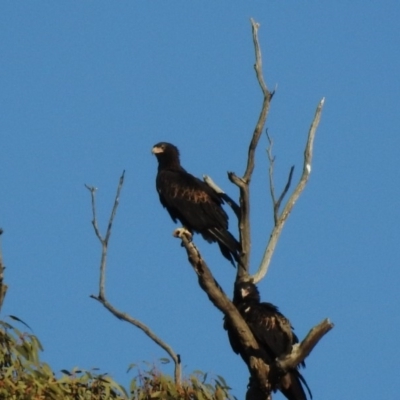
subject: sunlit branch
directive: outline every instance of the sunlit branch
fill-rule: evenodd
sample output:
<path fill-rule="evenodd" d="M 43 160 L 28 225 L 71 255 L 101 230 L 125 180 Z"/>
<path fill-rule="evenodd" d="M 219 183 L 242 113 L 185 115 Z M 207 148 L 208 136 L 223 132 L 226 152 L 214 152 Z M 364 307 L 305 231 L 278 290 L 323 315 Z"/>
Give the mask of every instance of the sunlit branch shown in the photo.
<path fill-rule="evenodd" d="M 285 371 L 296 368 L 311 352 L 318 343 L 326 333 L 333 329 L 334 325 L 329 319 L 326 319 L 311 329 L 305 338 L 298 344 L 294 346 L 291 353 L 287 355 L 280 357 L 276 360 L 276 365 L 281 369 Z"/>
<path fill-rule="evenodd" d="M 271 233 L 270 238 L 261 263 L 257 273 L 252 276 L 254 283 L 259 282 L 266 275 L 272 256 L 286 220 L 303 190 L 309 178 L 311 171 L 314 139 L 318 125 L 320 121 L 321 114 L 325 99 L 323 97 L 318 106 L 308 134 L 308 139 L 305 147 L 304 156 L 303 171 L 300 180 L 292 194 L 289 198 L 282 212 L 279 216 Z M 291 175 L 289 175 L 288 185 L 290 183 Z"/>

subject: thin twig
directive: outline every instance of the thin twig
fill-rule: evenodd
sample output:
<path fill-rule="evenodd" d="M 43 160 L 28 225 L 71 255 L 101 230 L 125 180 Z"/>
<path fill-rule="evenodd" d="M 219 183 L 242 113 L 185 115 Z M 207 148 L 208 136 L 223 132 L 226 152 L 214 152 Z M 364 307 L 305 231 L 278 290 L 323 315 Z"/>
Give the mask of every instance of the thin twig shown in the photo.
<path fill-rule="evenodd" d="M 275 197 L 274 176 L 274 170 L 275 158 L 272 154 L 272 148 L 274 144 L 274 142 L 269 134 L 267 128 L 266 132 L 268 141 L 267 153 L 269 164 L 268 172 L 269 180 L 269 188 L 271 193 L 272 203 L 276 203 Z"/>
<path fill-rule="evenodd" d="M 278 219 L 279 212 L 280 206 L 282 202 L 290 187 L 294 170 L 295 167 L 293 165 L 290 169 L 290 170 L 287 182 L 284 189 L 281 194 L 278 200 L 274 205 L 274 210 L 275 224 L 277 223 Z"/>
<path fill-rule="evenodd" d="M 311 171 L 313 148 L 313 144 L 316 132 L 320 119 L 325 98 L 323 98 L 320 102 L 316 110 L 314 118 L 309 131 L 307 142 L 304 153 L 304 162 L 302 175 L 298 184 L 294 191 L 288 200 L 271 233 L 270 238 L 258 271 L 252 277 L 253 283 L 258 283 L 266 275 L 272 256 L 286 220 L 303 190 L 308 180 Z"/>
<path fill-rule="evenodd" d="M 280 206 L 282 202 L 290 187 L 293 174 L 294 170 L 294 166 L 292 166 L 289 173 L 288 180 L 283 191 L 282 192 L 278 200 L 276 200 L 274 182 L 274 178 L 273 178 L 275 158 L 272 153 L 273 139 L 269 136 L 268 129 L 266 132 L 269 145 L 267 149 L 267 154 L 269 162 L 269 181 L 270 191 L 273 207 L 274 224 L 276 225 L 278 221 L 279 216 L 279 212 Z"/>
<path fill-rule="evenodd" d="M 125 172 L 124 170 L 120 178 L 112 210 L 110 216 L 105 237 L 102 236 L 98 227 L 96 208 L 96 201 L 95 194 L 97 189 L 94 187 L 86 185 L 85 186 L 91 193 L 92 214 L 93 216 L 92 223 L 95 233 L 101 244 L 102 248 L 102 252 L 100 264 L 100 273 L 99 294 L 98 296 L 92 295 L 90 297 L 98 301 L 116 317 L 133 325 L 142 330 L 147 336 L 164 350 L 165 350 L 174 362 L 175 366 L 174 376 L 176 385 L 181 385 L 181 362 L 179 354 L 176 354 L 171 347 L 162 340 L 145 324 L 127 314 L 120 311 L 113 306 L 109 302 L 106 298 L 105 291 L 106 267 L 108 244 L 110 237 L 115 216 L 118 208 L 120 196 L 124 181 Z"/>
<path fill-rule="evenodd" d="M 269 134 L 267 129 L 266 133 L 269 145 L 268 146 L 267 150 L 267 154 L 269 162 L 269 169 L 268 169 L 270 193 L 272 202 L 273 205 L 277 204 L 276 203 L 274 181 L 273 177 L 274 169 L 275 158 L 272 154 L 273 141 Z M 274 220 L 276 221 L 277 216 L 275 212 L 275 206 L 274 208 Z"/>
<path fill-rule="evenodd" d="M 117 190 L 116 196 L 114 202 L 113 208 L 110 216 L 106 234 L 105 240 L 107 244 L 111 234 L 112 225 L 114 220 L 119 203 L 120 194 L 122 189 L 123 184 L 124 182 L 125 170 L 124 170 L 120 178 L 119 183 Z"/>
<path fill-rule="evenodd" d="M 91 221 L 95 231 L 95 233 L 98 239 L 99 239 L 102 243 L 103 239 L 97 224 L 96 208 L 96 203 L 95 194 L 98 188 L 85 184 L 85 187 L 90 191 L 91 195 L 92 212 L 93 216 Z"/>

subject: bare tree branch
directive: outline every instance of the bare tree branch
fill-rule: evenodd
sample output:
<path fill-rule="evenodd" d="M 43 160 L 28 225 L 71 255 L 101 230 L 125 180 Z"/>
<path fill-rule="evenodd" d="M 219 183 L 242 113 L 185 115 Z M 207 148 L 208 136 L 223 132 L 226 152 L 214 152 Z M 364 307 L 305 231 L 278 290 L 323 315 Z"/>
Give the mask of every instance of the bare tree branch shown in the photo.
<path fill-rule="evenodd" d="M 90 297 L 98 301 L 108 310 L 115 316 L 119 319 L 127 322 L 133 325 L 141 330 L 154 342 L 164 350 L 165 350 L 174 362 L 175 366 L 174 375 L 175 383 L 180 385 L 181 381 L 181 362 L 180 355 L 175 353 L 171 347 L 157 336 L 148 326 L 136 319 L 132 317 L 128 314 L 120 311 L 111 305 L 106 299 L 91 295 Z"/>
<path fill-rule="evenodd" d="M 110 216 L 105 237 L 103 238 L 98 227 L 98 223 L 97 219 L 95 194 L 97 189 L 91 186 L 85 185 L 86 188 L 90 191 L 91 195 L 92 212 L 93 216 L 92 223 L 95 233 L 101 244 L 102 248 L 102 252 L 100 264 L 100 273 L 99 294 L 98 296 L 92 295 L 90 297 L 98 301 L 117 318 L 125 321 L 135 326 L 140 329 L 153 341 L 164 350 L 165 350 L 174 362 L 175 366 L 174 376 L 176 385 L 181 385 L 181 360 L 179 354 L 176 354 L 171 347 L 158 337 L 149 327 L 138 320 L 132 317 L 128 314 L 120 311 L 113 306 L 106 298 L 105 291 L 105 279 L 108 244 L 111 234 L 113 223 L 119 203 L 120 195 L 124 181 L 125 170 L 123 172 L 120 178 L 113 207 Z"/>
<path fill-rule="evenodd" d="M 278 200 L 276 200 L 274 182 L 273 176 L 274 170 L 275 157 L 272 154 L 272 150 L 273 142 L 267 130 L 266 134 L 268 139 L 269 145 L 267 149 L 267 154 L 269 162 L 269 181 L 270 191 L 273 207 L 274 224 L 276 225 L 278 221 L 279 215 L 279 210 L 283 199 L 287 193 L 290 187 L 293 174 L 294 170 L 294 166 L 291 167 L 286 185 L 280 196 Z"/>
<path fill-rule="evenodd" d="M 97 190 L 97 188 L 92 186 L 89 186 L 85 184 L 85 186 L 91 193 L 91 200 L 93 217 L 92 221 L 91 221 L 95 231 L 95 233 L 98 239 L 99 239 L 102 243 L 103 239 L 101 235 L 97 224 L 96 207 L 96 203 L 95 194 Z"/>
<path fill-rule="evenodd" d="M 266 84 L 263 77 L 262 68 L 262 61 L 261 50 L 259 45 L 258 36 L 258 30 L 260 26 L 260 24 L 256 22 L 251 18 L 252 31 L 254 47 L 255 51 L 255 56 L 256 62 L 254 66 L 258 80 L 264 95 L 264 97 L 269 97 L 273 95 L 269 92 Z"/>
<path fill-rule="evenodd" d="M 278 200 L 274 205 L 274 218 L 275 224 L 276 224 L 278 220 L 279 210 L 283 199 L 287 193 L 290 187 L 294 170 L 294 168 L 296 167 L 292 166 L 289 173 L 288 180 L 283 191 L 282 192 Z"/>
<path fill-rule="evenodd" d="M 269 162 L 269 171 L 268 169 L 269 175 L 269 183 L 271 198 L 273 204 L 276 204 L 276 199 L 275 192 L 274 181 L 273 177 L 274 169 L 275 158 L 272 153 L 273 141 L 269 135 L 268 131 L 267 129 L 266 133 L 269 144 L 267 150 L 267 154 Z M 274 210 L 274 220 L 276 221 L 277 215 L 276 217 L 275 208 Z"/>
<path fill-rule="evenodd" d="M 85 187 L 89 190 L 91 194 L 92 206 L 92 211 L 93 215 L 92 224 L 94 228 L 96 234 L 102 246 L 102 253 L 100 267 L 100 274 L 99 297 L 101 299 L 105 298 L 105 274 L 107 253 L 108 243 L 111 233 L 113 221 L 115 217 L 119 202 L 119 199 L 124 180 L 125 171 L 124 170 L 120 178 L 114 203 L 112 211 L 110 217 L 105 237 L 104 240 L 99 230 L 98 225 L 96 213 L 96 200 L 95 195 L 97 188 L 91 186 L 85 185 Z"/>
<path fill-rule="evenodd" d="M 291 353 L 277 359 L 276 362 L 277 367 L 285 371 L 295 368 L 310 354 L 313 349 L 326 333 L 328 333 L 335 325 L 328 320 L 330 319 L 326 319 L 311 329 L 308 334 L 303 340 L 303 341 L 295 346 L 294 345 Z"/>
<path fill-rule="evenodd" d="M 258 37 L 259 24 L 252 19 L 251 19 L 253 39 L 256 61 L 254 67 L 258 81 L 262 90 L 264 98 L 260 115 L 249 147 L 247 165 L 245 173 L 243 177 L 243 181 L 249 184 L 254 168 L 255 164 L 254 160 L 255 156 L 255 151 L 260 137 L 264 127 L 270 104 L 270 100 L 272 99 L 273 93 L 269 92 L 263 78 L 262 67 L 262 60 Z"/>
<path fill-rule="evenodd" d="M 263 102 L 261 111 L 249 146 L 248 153 L 247 166 L 244 174 L 242 178 L 238 178 L 233 172 L 229 172 L 228 176 L 231 181 L 239 187 L 240 191 L 240 206 L 241 210 L 239 224 L 240 240 L 242 247 L 242 253 L 240 257 L 240 261 L 237 273 L 237 279 L 240 279 L 248 275 L 250 264 L 251 236 L 250 227 L 250 196 L 249 187 L 255 164 L 255 151 L 265 124 L 269 109 L 270 103 L 273 93 L 269 92 L 265 83 L 262 72 L 262 61 L 261 52 L 258 39 L 258 32 L 259 24 L 251 19 L 252 30 L 256 61 L 254 66 L 257 78 L 263 94 Z"/>
<path fill-rule="evenodd" d="M 294 191 L 288 200 L 282 212 L 278 218 L 271 233 L 270 238 L 258 271 L 252 277 L 253 283 L 258 283 L 266 275 L 272 256 L 286 220 L 303 190 L 308 180 L 311 170 L 313 147 L 314 140 L 317 128 L 320 121 L 321 114 L 325 99 L 323 97 L 318 106 L 314 118 L 309 131 L 308 138 L 304 153 L 304 160 L 302 176 Z M 290 185 L 290 174 L 288 182 Z"/>

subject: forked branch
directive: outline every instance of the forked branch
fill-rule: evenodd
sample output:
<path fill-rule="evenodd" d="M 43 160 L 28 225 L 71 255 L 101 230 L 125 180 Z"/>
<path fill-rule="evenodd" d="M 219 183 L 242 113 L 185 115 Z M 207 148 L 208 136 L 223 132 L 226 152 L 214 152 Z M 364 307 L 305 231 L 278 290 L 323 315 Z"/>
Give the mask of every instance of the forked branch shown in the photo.
<path fill-rule="evenodd" d="M 310 128 L 307 141 L 304 152 L 303 173 L 295 189 L 289 198 L 281 214 L 277 213 L 274 226 L 271 233 L 270 238 L 258 271 L 252 277 L 253 282 L 257 283 L 264 278 L 268 270 L 272 256 L 286 220 L 302 192 L 303 191 L 308 180 L 311 172 L 313 149 L 313 145 L 318 125 L 319 125 L 321 115 L 324 102 L 324 97 L 320 102 L 316 110 L 313 121 Z M 290 185 L 292 171 L 290 172 L 287 187 Z M 286 193 L 285 190 L 283 195 Z"/>
<path fill-rule="evenodd" d="M 268 135 L 269 145 L 267 152 L 270 165 L 269 170 L 269 178 L 274 217 L 274 226 L 262 262 L 258 271 L 254 276 L 249 278 L 250 258 L 250 193 L 249 188 L 252 175 L 255 165 L 255 151 L 265 124 L 273 94 L 269 92 L 263 77 L 261 53 L 258 38 L 258 24 L 251 20 L 254 46 L 256 56 L 255 69 L 257 78 L 263 94 L 263 102 L 260 114 L 248 149 L 247 166 L 243 177 L 238 177 L 234 172 L 228 172 L 228 177 L 240 190 L 240 213 L 235 202 L 228 197 L 227 202 L 235 212 L 239 219 L 239 228 L 242 251 L 237 273 L 236 281 L 243 279 L 251 279 L 255 283 L 259 282 L 266 274 L 274 250 L 285 222 L 308 180 L 311 170 L 314 139 L 321 115 L 324 99 L 319 104 L 309 131 L 308 138 L 304 153 L 304 159 L 303 172 L 299 182 L 280 213 L 281 206 L 285 197 L 288 193 L 292 182 L 294 166 L 290 169 L 285 187 L 279 197 L 276 196 L 273 179 L 274 165 L 274 158 L 272 154 L 272 141 Z M 334 326 L 328 319 L 313 328 L 304 340 L 299 344 L 293 347 L 292 352 L 283 356 L 270 365 L 265 364 L 261 358 L 248 356 L 246 362 L 251 373 L 250 384 L 247 398 L 270 399 L 268 376 L 269 371 L 277 370 L 284 371 L 295 368 L 307 357 L 318 342 Z M 233 304 L 229 301 L 216 281 L 190 238 L 179 230 L 177 234 L 186 250 L 191 264 L 198 276 L 200 285 L 214 305 L 224 313 L 226 319 L 232 323 L 244 347 L 260 350 L 246 324 L 241 318 L 237 318 L 238 313 Z M 209 178 L 205 176 L 205 181 L 222 196 L 224 192 Z"/>
<path fill-rule="evenodd" d="M 288 180 L 278 200 L 276 200 L 274 181 L 273 177 L 274 169 L 275 158 L 272 153 L 273 142 L 269 135 L 267 130 L 267 136 L 269 144 L 267 150 L 267 154 L 269 162 L 269 182 L 271 198 L 273 206 L 274 223 L 277 224 L 279 216 L 279 210 L 282 202 L 290 187 L 294 170 L 294 166 L 292 166 L 289 173 Z"/>
<path fill-rule="evenodd" d="M 175 365 L 174 378 L 177 385 L 181 385 L 181 362 L 179 354 L 176 354 L 171 347 L 162 340 L 146 325 L 140 321 L 132 317 L 128 314 L 120 311 L 113 306 L 106 298 L 105 292 L 106 272 L 106 265 L 108 245 L 112 230 L 112 227 L 119 203 L 120 195 L 124 181 L 124 176 L 125 172 L 124 170 L 120 178 L 113 207 L 110 216 L 105 236 L 102 236 L 99 230 L 96 209 L 96 188 L 92 186 L 84 185 L 91 192 L 92 215 L 93 215 L 92 223 L 95 233 L 101 244 L 102 250 L 100 265 L 100 273 L 99 292 L 98 296 L 92 295 L 90 297 L 98 301 L 117 318 L 125 321 L 133 325 L 143 331 L 150 339 L 168 353 Z"/>
<path fill-rule="evenodd" d="M 258 37 L 259 24 L 251 19 L 252 30 L 256 61 L 254 66 L 257 78 L 263 94 L 263 102 L 260 114 L 249 146 L 247 160 L 247 166 L 244 174 L 241 178 L 232 172 L 228 172 L 228 177 L 240 190 L 240 205 L 239 230 L 242 249 L 236 280 L 244 279 L 248 278 L 250 266 L 251 234 L 250 223 L 250 184 L 252 175 L 255 165 L 255 151 L 265 124 L 271 102 L 274 92 L 269 92 L 262 73 L 262 60 Z M 266 274 L 274 251 L 285 222 L 306 184 L 310 175 L 314 140 L 324 102 L 323 98 L 319 104 L 309 131 L 308 138 L 304 153 L 303 173 L 297 186 L 284 207 L 283 211 L 280 214 L 280 209 L 283 201 L 289 190 L 292 180 L 294 170 L 294 166 L 291 167 L 285 187 L 278 199 L 276 198 L 273 180 L 274 158 L 272 155 L 272 142 L 268 135 L 269 145 L 267 152 L 270 164 L 269 171 L 270 190 L 273 205 L 274 225 L 262 260 L 257 272 L 251 278 L 254 283 L 258 283 Z"/>
<path fill-rule="evenodd" d="M 105 298 L 105 276 L 106 266 L 107 252 L 109 239 L 111 235 L 112 227 L 113 223 L 119 203 L 120 194 L 123 186 L 124 180 L 125 171 L 124 170 L 119 180 L 119 183 L 111 214 L 109 220 L 105 237 L 103 238 L 100 232 L 98 225 L 96 211 L 96 195 L 97 188 L 85 184 L 85 187 L 90 191 L 91 195 L 92 213 L 93 217 L 92 219 L 92 223 L 95 233 L 101 244 L 102 248 L 102 252 L 100 266 L 100 274 L 99 295 L 98 297 L 102 299 Z"/>
<path fill-rule="evenodd" d="M 189 261 L 197 275 L 199 284 L 215 307 L 219 309 L 225 316 L 225 319 L 229 321 L 230 326 L 234 329 L 240 341 L 242 348 L 246 349 L 246 363 L 249 369 L 251 376 L 248 394 L 249 398 L 260 398 L 265 400 L 270 398 L 271 385 L 268 379 L 270 371 L 287 371 L 295 368 L 308 356 L 319 341 L 327 332 L 333 328 L 333 324 L 327 319 L 323 321 L 318 325 L 312 328 L 304 340 L 293 348 L 291 353 L 277 359 L 270 365 L 264 362 L 265 356 L 264 349 L 260 348 L 248 326 L 237 309 L 229 299 L 213 276 L 205 261 L 191 239 L 191 234 L 184 229 L 177 229 L 174 233 L 175 236 L 181 239 L 182 243 L 186 250 Z"/>

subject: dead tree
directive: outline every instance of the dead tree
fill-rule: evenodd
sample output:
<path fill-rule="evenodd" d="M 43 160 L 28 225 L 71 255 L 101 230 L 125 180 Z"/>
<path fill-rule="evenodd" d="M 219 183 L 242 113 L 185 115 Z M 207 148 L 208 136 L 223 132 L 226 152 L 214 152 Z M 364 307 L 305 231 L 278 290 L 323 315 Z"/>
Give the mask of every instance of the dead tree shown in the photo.
<path fill-rule="evenodd" d="M 251 237 L 250 216 L 250 185 L 255 163 L 255 152 L 264 129 L 270 105 L 274 92 L 269 92 L 263 76 L 261 52 L 258 37 L 259 24 L 251 20 L 252 29 L 255 52 L 255 73 L 263 95 L 261 111 L 250 142 L 247 155 L 247 165 L 243 176 L 239 177 L 233 172 L 228 172 L 229 180 L 239 188 L 239 205 L 206 175 L 204 181 L 216 190 L 232 208 L 238 219 L 239 232 L 242 251 L 235 282 L 244 281 L 260 282 L 266 275 L 272 256 L 284 225 L 309 178 L 311 171 L 314 139 L 321 115 L 324 99 L 318 105 L 309 131 L 304 153 L 303 171 L 300 180 L 284 205 L 283 202 L 289 191 L 292 181 L 294 166 L 290 169 L 285 187 L 278 198 L 275 192 L 273 176 L 274 168 L 274 158 L 272 154 L 272 141 L 268 135 L 269 182 L 274 218 L 274 224 L 260 266 L 252 276 L 250 270 Z M 262 351 L 259 347 L 246 323 L 219 286 L 196 246 L 186 234 L 184 230 L 176 230 L 176 236 L 180 238 L 187 252 L 189 261 L 197 275 L 200 287 L 204 290 L 211 301 L 225 316 L 236 331 L 243 348 L 247 349 L 245 359 L 251 375 L 247 398 L 267 400 L 271 398 L 271 387 L 268 377 L 270 370 L 278 368 L 283 372 L 293 369 L 307 357 L 318 342 L 327 332 L 333 328 L 333 324 L 327 319 L 311 329 L 309 333 L 301 343 L 293 348 L 291 354 L 287 354 L 275 360 L 274 365 L 268 365 L 263 360 Z"/>
<path fill-rule="evenodd" d="M 258 37 L 259 24 L 251 20 L 255 57 L 255 73 L 263 95 L 261 111 L 250 142 L 247 154 L 247 165 L 244 173 L 241 177 L 232 172 L 228 172 L 229 180 L 239 188 L 239 203 L 232 199 L 208 176 L 204 177 L 205 182 L 212 187 L 231 207 L 238 219 L 239 234 L 242 251 L 238 265 L 235 282 L 244 281 L 260 282 L 266 275 L 274 251 L 284 225 L 309 178 L 311 170 L 314 140 L 324 102 L 323 98 L 318 105 L 309 131 L 304 153 L 303 171 L 301 177 L 285 204 L 284 200 L 289 191 L 292 181 L 294 166 L 290 169 L 286 185 L 278 198 L 275 192 L 273 176 L 274 168 L 274 158 L 272 154 L 272 141 L 268 135 L 269 145 L 267 153 L 269 161 L 269 183 L 274 219 L 274 224 L 260 265 L 254 274 L 250 274 L 251 233 L 250 218 L 250 185 L 255 163 L 255 152 L 264 129 L 274 91 L 269 91 L 263 77 L 261 52 Z M 271 400 L 271 385 L 269 381 L 270 369 L 278 369 L 283 372 L 293 369 L 307 357 L 322 337 L 334 326 L 327 318 L 311 329 L 308 334 L 298 345 L 294 346 L 290 354 L 286 354 L 274 361 L 273 365 L 269 365 L 264 361 L 263 352 L 240 313 L 219 285 L 186 229 L 176 229 L 174 234 L 181 242 L 187 253 L 189 262 L 197 275 L 199 285 L 206 294 L 214 306 L 220 310 L 236 331 L 242 346 L 246 349 L 245 360 L 250 372 L 250 383 L 247 394 L 248 399 Z M 127 314 L 118 310 L 107 300 L 105 292 L 105 275 L 108 244 L 124 180 L 124 172 L 120 179 L 114 204 L 110 217 L 106 233 L 103 238 L 98 228 L 95 199 L 96 187 L 85 185 L 91 194 L 93 219 L 92 224 L 96 235 L 102 245 L 102 253 L 100 265 L 100 273 L 99 294 L 90 296 L 97 300 L 115 316 L 132 324 L 142 330 L 146 335 L 167 352 L 175 364 L 175 381 L 179 385 L 181 378 L 181 363 L 180 356 L 151 330 L 148 326 Z"/>

